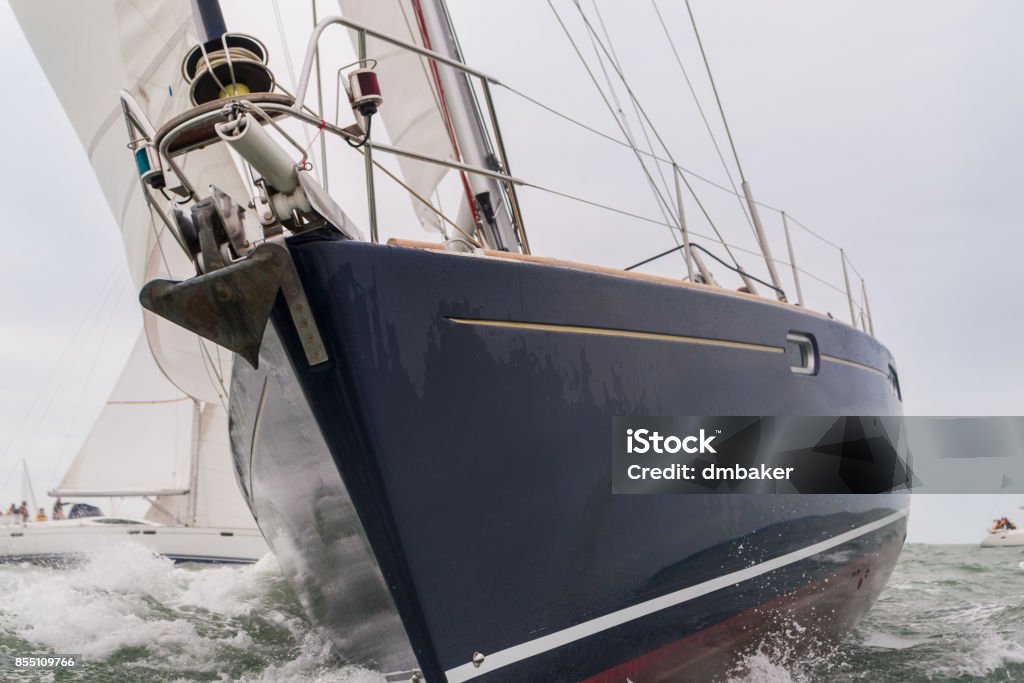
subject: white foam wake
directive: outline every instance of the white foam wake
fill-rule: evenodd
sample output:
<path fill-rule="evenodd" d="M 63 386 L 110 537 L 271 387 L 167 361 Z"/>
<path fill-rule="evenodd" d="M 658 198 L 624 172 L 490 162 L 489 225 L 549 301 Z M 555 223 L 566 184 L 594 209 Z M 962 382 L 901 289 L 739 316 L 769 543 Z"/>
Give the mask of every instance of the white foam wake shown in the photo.
<path fill-rule="evenodd" d="M 87 666 L 123 662 L 140 670 L 211 673 L 225 680 L 339 683 L 369 683 L 383 680 L 380 674 L 341 664 L 328 645 L 311 629 L 271 554 L 254 565 L 201 568 L 178 566 L 136 544 L 126 543 L 88 558 L 80 567 L 58 569 L 23 565 L 0 567 L 0 640 L 32 651 L 81 655 Z"/>

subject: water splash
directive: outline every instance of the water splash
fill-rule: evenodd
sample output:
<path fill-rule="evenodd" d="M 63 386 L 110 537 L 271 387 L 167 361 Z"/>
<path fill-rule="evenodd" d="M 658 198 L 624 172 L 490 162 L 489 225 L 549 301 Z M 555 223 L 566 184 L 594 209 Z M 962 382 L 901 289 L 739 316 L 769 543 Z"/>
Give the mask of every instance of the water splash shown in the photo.
<path fill-rule="evenodd" d="M 176 565 L 129 544 L 91 558 L 78 568 L 57 570 L 24 565 L 0 567 L 0 654 L 54 653 L 84 655 L 86 666 L 77 680 L 223 681 L 254 683 L 383 683 L 381 674 L 345 664 L 308 623 L 296 597 L 271 556 L 252 566 L 204 567 Z M 906 682 L 1024 680 L 1024 567 L 1019 550 L 913 545 L 906 548 L 890 584 L 859 629 L 841 644 L 812 643 L 809 652 L 803 623 L 785 623 L 743 658 L 729 676 L 730 683 Z M 50 681 L 53 675 L 32 673 L 16 678 L 3 671 L 2 680 Z"/>
<path fill-rule="evenodd" d="M 810 654 L 794 650 L 792 641 L 783 635 L 769 638 L 741 660 L 728 680 L 732 683 L 900 682 L 969 681 L 1024 681 L 1024 587 L 1019 576 L 1024 566 L 1017 549 L 981 549 L 969 546 L 932 546 L 914 545 L 906 547 L 889 586 L 853 636 L 835 647 L 813 646 Z"/>
<path fill-rule="evenodd" d="M 0 605 L 0 654 L 52 653 L 81 655 L 90 679 L 204 681 L 308 681 L 362 683 L 382 680 L 378 674 L 343 664 L 306 621 L 297 600 L 281 574 L 272 555 L 253 565 L 209 568 L 173 564 L 138 545 L 127 543 L 89 557 L 77 567 L 57 569 L 22 565 L 0 568 L 0 591 L 6 598 Z"/>
<path fill-rule="evenodd" d="M 777 624 L 772 634 L 762 639 L 754 649 L 742 656 L 729 674 L 728 683 L 811 683 L 815 681 L 828 679 L 828 675 L 841 668 L 844 660 L 835 643 L 822 641 L 808 637 L 806 626 L 787 618 L 783 623 Z"/>

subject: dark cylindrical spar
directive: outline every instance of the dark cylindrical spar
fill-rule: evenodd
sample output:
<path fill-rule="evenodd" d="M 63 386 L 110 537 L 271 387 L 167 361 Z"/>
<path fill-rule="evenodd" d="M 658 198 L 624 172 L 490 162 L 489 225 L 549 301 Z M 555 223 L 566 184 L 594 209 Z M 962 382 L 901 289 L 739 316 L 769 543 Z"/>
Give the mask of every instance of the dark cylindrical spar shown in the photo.
<path fill-rule="evenodd" d="M 192 0 L 193 14 L 199 39 L 204 44 L 211 41 L 218 40 L 227 32 L 226 26 L 219 0 Z"/>

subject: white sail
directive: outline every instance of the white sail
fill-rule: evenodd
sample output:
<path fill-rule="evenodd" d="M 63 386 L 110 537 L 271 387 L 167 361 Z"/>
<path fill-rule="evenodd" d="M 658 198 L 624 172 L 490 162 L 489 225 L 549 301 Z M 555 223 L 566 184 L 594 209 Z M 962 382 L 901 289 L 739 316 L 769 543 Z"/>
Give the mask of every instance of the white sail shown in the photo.
<path fill-rule="evenodd" d="M 377 116 L 382 120 L 392 144 L 439 158 L 454 159 L 453 147 L 444 118 L 435 78 L 428 61 L 408 51 L 372 38 L 367 38 L 367 56 L 377 60 L 377 71 L 385 91 L 400 96 L 401 106 L 383 106 Z M 418 20 L 410 0 L 380 0 L 372 3 L 361 0 L 338 0 L 344 17 L 413 44 L 423 46 Z M 399 156 L 398 162 L 404 180 L 415 193 L 429 199 L 448 170 L 444 167 Z M 413 197 L 413 205 L 421 224 L 427 229 L 441 231 L 442 227 L 435 213 Z M 352 32 L 353 45 L 358 52 L 357 36 Z"/>
<path fill-rule="evenodd" d="M 255 528 L 255 524 L 238 488 L 232 464 L 226 411 L 217 403 L 200 404 L 169 382 L 152 358 L 145 335 L 140 335 L 119 380 L 96 422 L 54 494 L 70 498 L 85 495 L 96 496 L 143 495 L 154 500 L 146 519 L 163 523 L 204 527 Z"/>
<path fill-rule="evenodd" d="M 195 42 L 190 0 L 164 0 L 160 2 L 135 2 L 131 0 L 11 0 L 12 9 L 89 157 L 104 194 L 121 231 L 131 276 L 138 287 L 154 277 L 183 279 L 195 274 L 194 267 L 146 205 L 127 143 L 127 133 L 118 101 L 119 90 L 132 92 L 155 127 L 190 106 L 180 66 L 184 54 Z M 182 391 L 202 401 L 223 401 L 231 355 L 168 322 L 144 312 L 153 355 L 168 376 Z M 213 182 L 238 201 L 248 201 L 248 195 L 227 150 L 218 146 L 188 155 L 187 166 L 190 178 L 201 188 Z"/>
<path fill-rule="evenodd" d="M 197 460 L 195 464 L 196 475 L 191 487 L 190 495 L 185 497 L 169 496 L 158 498 L 146 516 L 150 520 L 168 524 L 185 523 L 191 526 L 229 528 L 256 528 L 252 515 L 239 492 L 231 459 L 227 415 L 220 405 L 211 403 L 204 406 L 201 413 Z"/>
<path fill-rule="evenodd" d="M 78 492 L 155 492 L 187 489 L 189 470 L 194 401 L 171 384 L 154 363 L 144 336 L 140 335 L 114 390 L 55 493 L 70 498 Z"/>

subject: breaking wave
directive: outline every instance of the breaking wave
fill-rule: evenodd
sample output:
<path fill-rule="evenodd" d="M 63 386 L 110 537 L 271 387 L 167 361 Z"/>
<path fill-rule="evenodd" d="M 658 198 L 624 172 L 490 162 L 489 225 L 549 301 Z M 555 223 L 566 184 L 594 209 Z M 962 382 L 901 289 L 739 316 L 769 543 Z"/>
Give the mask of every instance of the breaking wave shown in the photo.
<path fill-rule="evenodd" d="M 294 595 L 270 554 L 251 566 L 200 567 L 174 564 L 137 545 L 125 543 L 69 568 L 45 568 L 25 564 L 0 567 L 0 654 L 80 654 L 89 680 L 248 681 L 343 683 L 368 683 L 382 680 L 378 674 L 344 664 L 308 624 Z"/>

